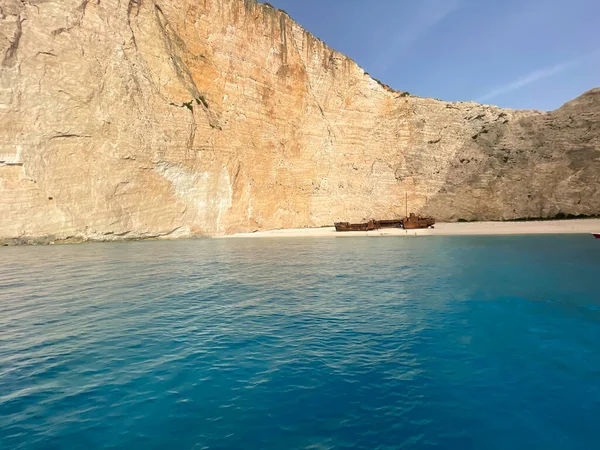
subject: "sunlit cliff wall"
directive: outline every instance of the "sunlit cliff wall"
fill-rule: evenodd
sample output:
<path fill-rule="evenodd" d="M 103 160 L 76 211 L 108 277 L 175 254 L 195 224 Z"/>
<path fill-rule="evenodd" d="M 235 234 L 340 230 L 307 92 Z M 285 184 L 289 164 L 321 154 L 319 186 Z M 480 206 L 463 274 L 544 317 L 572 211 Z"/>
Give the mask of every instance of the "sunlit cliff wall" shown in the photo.
<path fill-rule="evenodd" d="M 412 211 L 430 214 L 441 220 L 552 216 L 558 213 L 600 214 L 600 90 L 593 90 L 552 113 L 507 110 L 473 103 L 451 103 L 408 95 L 380 85 L 352 61 L 309 34 L 283 12 L 250 0 L 0 0 L 0 238 L 109 239 L 164 236 L 219 235 L 249 230 L 330 225 L 335 221 L 403 216 L 405 192 Z"/>

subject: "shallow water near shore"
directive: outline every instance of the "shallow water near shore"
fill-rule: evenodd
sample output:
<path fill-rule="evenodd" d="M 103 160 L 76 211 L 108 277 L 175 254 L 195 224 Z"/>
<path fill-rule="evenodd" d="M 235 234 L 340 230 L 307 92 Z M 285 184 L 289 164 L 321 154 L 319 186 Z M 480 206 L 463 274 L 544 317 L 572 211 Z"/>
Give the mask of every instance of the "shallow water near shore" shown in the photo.
<path fill-rule="evenodd" d="M 37 247 L 0 247 L 0 449 L 84 448 L 199 448 L 266 449 L 299 448 L 589 449 L 597 447 L 600 410 L 600 243 L 587 235 L 463 237 L 417 238 L 326 238 L 159 241 Z"/>

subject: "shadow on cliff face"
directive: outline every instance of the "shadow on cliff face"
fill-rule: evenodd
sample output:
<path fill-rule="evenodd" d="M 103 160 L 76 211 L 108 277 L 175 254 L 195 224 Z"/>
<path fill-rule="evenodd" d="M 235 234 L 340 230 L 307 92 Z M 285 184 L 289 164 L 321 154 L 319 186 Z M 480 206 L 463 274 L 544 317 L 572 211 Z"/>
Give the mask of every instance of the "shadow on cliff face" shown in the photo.
<path fill-rule="evenodd" d="M 524 117 L 513 122 L 507 120 L 485 125 L 475 134 L 465 138 L 465 143 L 452 160 L 443 186 L 434 198 L 430 200 L 424 212 L 433 215 L 439 220 L 497 220 L 530 217 L 552 217 L 558 214 L 593 215 L 600 213 L 600 89 L 595 89 L 564 105 L 556 111 Z"/>

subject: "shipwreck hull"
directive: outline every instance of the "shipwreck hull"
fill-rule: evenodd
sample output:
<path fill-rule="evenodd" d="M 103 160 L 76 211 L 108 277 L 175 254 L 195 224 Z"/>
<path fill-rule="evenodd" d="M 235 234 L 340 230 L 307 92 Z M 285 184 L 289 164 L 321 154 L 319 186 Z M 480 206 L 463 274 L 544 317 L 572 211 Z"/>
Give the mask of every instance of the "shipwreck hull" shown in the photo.
<path fill-rule="evenodd" d="M 370 221 L 365 223 L 354 223 L 354 224 L 347 222 L 338 222 L 334 224 L 337 232 L 341 232 L 352 231 L 368 231 L 376 229 L 376 225 L 374 221 Z"/>
<path fill-rule="evenodd" d="M 412 213 L 403 220 L 403 228 L 408 229 L 419 229 L 432 227 L 435 223 L 435 219 L 430 217 L 423 217 L 417 216 L 413 213 Z"/>

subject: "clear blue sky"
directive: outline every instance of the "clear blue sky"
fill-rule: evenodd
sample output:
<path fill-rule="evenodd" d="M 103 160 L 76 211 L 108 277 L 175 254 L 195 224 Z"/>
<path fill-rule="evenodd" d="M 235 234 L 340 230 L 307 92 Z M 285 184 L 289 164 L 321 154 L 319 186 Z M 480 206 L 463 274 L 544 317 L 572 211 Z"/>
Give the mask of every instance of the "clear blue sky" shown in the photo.
<path fill-rule="evenodd" d="M 374 77 L 398 90 L 408 91 L 416 95 L 455 101 L 473 100 L 505 107 L 550 110 L 594 87 L 600 86 L 600 0 L 268 0 L 272 5 L 287 12 L 306 29 L 335 49 L 349 56 Z"/>

